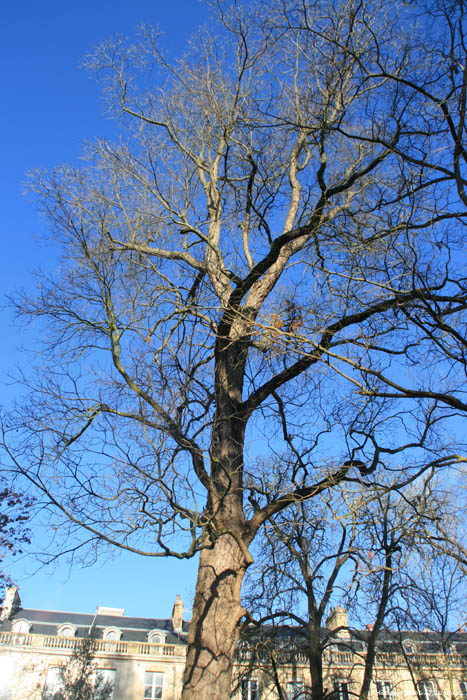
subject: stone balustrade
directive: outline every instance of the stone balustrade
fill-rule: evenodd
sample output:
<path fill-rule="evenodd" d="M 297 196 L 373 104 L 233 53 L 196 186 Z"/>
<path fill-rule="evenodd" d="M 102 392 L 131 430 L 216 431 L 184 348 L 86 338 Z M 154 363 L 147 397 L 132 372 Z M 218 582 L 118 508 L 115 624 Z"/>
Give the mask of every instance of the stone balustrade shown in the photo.
<path fill-rule="evenodd" d="M 115 654 L 119 655 L 163 657 L 184 657 L 186 653 L 186 647 L 182 645 L 156 644 L 147 642 L 115 640 L 108 640 L 96 639 L 93 643 L 93 653 L 97 658 L 101 654 L 106 656 Z M 38 650 L 71 653 L 81 645 L 84 639 L 53 635 L 29 634 L 23 634 L 1 631 L 0 636 L 0 647 L 5 646 L 17 648 Z"/>
<path fill-rule="evenodd" d="M 415 668 L 427 668 L 443 670 L 448 667 L 452 669 L 467 669 L 467 658 L 457 653 L 452 653 L 446 656 L 441 653 L 413 653 L 406 655 L 396 652 L 385 652 L 378 650 L 376 658 L 376 666 L 393 669 L 398 668 L 405 668 L 409 665 Z M 356 652 L 326 649 L 323 653 L 323 665 L 329 668 L 359 666 L 363 665 L 365 656 L 363 652 Z M 236 661 L 241 664 L 258 662 L 260 664 L 267 664 L 270 660 L 270 656 L 267 650 L 250 648 L 243 646 L 237 650 Z M 275 654 L 276 660 L 283 665 L 297 664 L 307 664 L 308 660 L 305 652 L 298 650 L 292 653 L 289 649 Z"/>
<path fill-rule="evenodd" d="M 186 654 L 186 646 L 133 641 L 95 639 L 93 653 L 96 657 L 114 655 L 153 657 L 174 657 L 184 658 Z M 408 663 L 415 668 L 445 668 L 448 664 L 451 669 L 467 669 L 467 659 L 455 652 L 446 656 L 439 654 L 413 653 L 405 656 L 401 653 L 378 651 L 376 665 L 390 668 L 405 667 Z M 80 638 L 53 635 L 31 634 L 24 634 L 2 631 L 0 635 L 0 647 L 8 647 L 39 650 L 61 653 L 72 653 L 84 640 Z M 333 649 L 324 651 L 323 662 L 326 666 L 344 667 L 362 663 L 362 655 Z M 237 662 L 242 663 L 251 662 L 254 656 L 261 663 L 267 662 L 267 653 L 243 646 L 237 650 Z M 303 651 L 298 650 L 292 655 L 289 649 L 282 662 L 286 664 L 294 663 L 307 664 L 307 658 Z"/>

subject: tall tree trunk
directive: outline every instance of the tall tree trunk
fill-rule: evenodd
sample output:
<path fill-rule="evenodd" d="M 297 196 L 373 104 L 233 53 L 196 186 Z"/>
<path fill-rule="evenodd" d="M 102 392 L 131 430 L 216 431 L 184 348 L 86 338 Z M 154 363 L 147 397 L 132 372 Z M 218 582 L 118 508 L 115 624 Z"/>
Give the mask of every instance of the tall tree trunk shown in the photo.
<path fill-rule="evenodd" d="M 232 666 L 239 635 L 239 622 L 245 611 L 240 602 L 241 584 L 248 564 L 241 548 L 233 536 L 227 534 L 219 537 L 211 548 L 202 550 L 200 554 L 200 560 L 192 620 L 190 626 L 182 700 L 229 700 L 231 692 Z"/>
<path fill-rule="evenodd" d="M 367 641 L 367 650 L 365 659 L 364 674 L 363 680 L 360 692 L 360 700 L 368 700 L 373 676 L 374 667 L 376 659 L 376 648 L 377 640 L 383 624 L 390 595 L 390 587 L 392 579 L 392 548 L 387 545 L 385 555 L 385 566 L 381 593 L 375 622 Z"/>
<path fill-rule="evenodd" d="M 313 624 L 312 629 L 308 628 L 308 655 L 311 680 L 311 692 L 312 700 L 323 700 L 323 679 L 322 656 L 322 647 L 320 637 L 320 629 L 316 630 Z"/>

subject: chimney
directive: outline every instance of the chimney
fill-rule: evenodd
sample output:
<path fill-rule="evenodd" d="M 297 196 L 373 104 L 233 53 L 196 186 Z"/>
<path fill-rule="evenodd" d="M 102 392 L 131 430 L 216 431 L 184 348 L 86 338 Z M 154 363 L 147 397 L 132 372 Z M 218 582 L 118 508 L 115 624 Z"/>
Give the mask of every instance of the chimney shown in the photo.
<path fill-rule="evenodd" d="M 115 616 L 120 617 L 124 616 L 124 609 L 105 606 L 97 606 L 96 609 L 96 615 Z"/>
<path fill-rule="evenodd" d="M 6 588 L 5 595 L 3 603 L 3 607 L 0 614 L 0 622 L 6 621 L 12 617 L 17 611 L 21 605 L 21 600 L 16 586 Z"/>
<path fill-rule="evenodd" d="M 339 638 L 348 638 L 348 631 L 347 633 L 348 626 L 348 621 L 347 610 L 339 606 L 335 607 L 337 608 L 332 609 L 326 621 L 326 627 L 331 631 L 337 630 L 335 636 Z"/>
<path fill-rule="evenodd" d="M 180 599 L 179 593 L 177 594 L 172 613 L 172 625 L 175 632 L 179 633 L 182 631 L 183 619 L 183 613 L 184 603 Z"/>

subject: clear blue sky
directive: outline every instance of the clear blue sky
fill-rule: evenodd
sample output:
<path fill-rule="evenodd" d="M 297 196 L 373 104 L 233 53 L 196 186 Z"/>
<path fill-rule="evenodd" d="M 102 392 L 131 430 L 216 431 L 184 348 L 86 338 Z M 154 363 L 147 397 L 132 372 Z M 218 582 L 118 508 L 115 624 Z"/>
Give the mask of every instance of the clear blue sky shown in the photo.
<path fill-rule="evenodd" d="M 45 226 L 37 215 L 32 202 L 23 196 L 25 173 L 30 169 L 77 161 L 85 140 L 112 135 L 115 127 L 105 118 L 99 86 L 80 66 L 84 57 L 96 44 L 118 33 L 132 36 L 140 22 L 157 25 L 166 32 L 166 48 L 175 54 L 181 53 L 189 34 L 208 17 L 207 8 L 196 0 L 81 0 L 77 2 L 22 0 L 3 6 L 0 34 L 0 54 L 2 67 L 0 125 L 1 150 L 0 181 L 0 301 L 19 284 L 30 285 L 31 271 L 38 265 L 53 265 L 52 252 L 39 244 L 35 236 Z M 124 607 L 127 614 L 165 617 L 170 615 L 175 593 L 180 593 L 189 609 L 195 585 L 196 563 L 143 559 L 135 556 L 123 555 L 84 570 L 63 568 L 37 570 L 37 564 L 29 557 L 16 562 L 11 571 L 19 584 L 24 606 L 62 610 L 93 611 L 96 605 Z M 0 404 L 8 404 L 17 390 L 7 379 L 23 360 L 17 347 L 30 344 L 31 338 L 21 336 L 19 329 L 13 325 L 10 311 L 4 308 L 0 313 Z M 33 545 L 38 548 L 42 539 L 41 532 L 36 530 Z"/>

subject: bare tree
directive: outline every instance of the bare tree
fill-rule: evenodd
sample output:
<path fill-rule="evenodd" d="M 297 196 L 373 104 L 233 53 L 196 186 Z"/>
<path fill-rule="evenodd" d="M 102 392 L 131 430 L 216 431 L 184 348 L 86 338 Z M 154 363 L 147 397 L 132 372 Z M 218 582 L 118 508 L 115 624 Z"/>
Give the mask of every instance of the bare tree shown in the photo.
<path fill-rule="evenodd" d="M 458 560 L 446 554 L 434 554 L 428 549 L 421 549 L 418 561 L 413 562 L 405 573 L 398 604 L 392 611 L 392 633 L 407 664 L 415 689 L 419 680 L 431 681 L 435 688 L 446 683 L 450 700 L 455 700 L 459 697 L 458 682 L 464 678 L 459 678 L 459 666 L 464 670 L 466 665 L 465 654 L 466 650 L 464 628 L 466 613 L 465 601 L 466 597 L 465 574 Z"/>
<path fill-rule="evenodd" d="M 357 506 L 350 512 L 340 490 L 319 502 L 300 501 L 270 520 L 265 526 L 255 548 L 257 552 L 253 569 L 249 571 L 245 593 L 245 604 L 250 613 L 249 622 L 260 627 L 267 624 L 265 640 L 260 639 L 267 665 L 274 671 L 283 661 L 284 653 L 289 655 L 288 662 L 295 666 L 295 659 L 302 657 L 308 660 L 311 682 L 310 698 L 321 700 L 326 696 L 324 690 L 323 653 L 336 639 L 334 630 L 323 631 L 325 620 L 331 608 L 343 599 L 344 592 L 351 588 L 352 574 L 360 559 L 357 543 Z M 279 694 L 286 696 L 280 671 L 273 675 Z M 284 633 L 287 638 L 285 644 L 281 644 L 281 637 Z M 282 657 L 275 664 L 277 653 Z M 265 654 L 268 641 L 269 655 Z"/>
<path fill-rule="evenodd" d="M 219 1 L 215 28 L 201 30 L 181 60 L 170 63 L 161 52 L 157 35 L 147 29 L 135 46 L 118 39 L 102 45 L 88 61 L 104 82 L 110 108 L 120 119 L 125 135 L 119 145 L 100 141 L 89 147 L 86 167 L 63 167 L 35 176 L 34 185 L 54 238 L 63 245 L 62 263 L 54 277 L 40 276 L 37 297 L 15 299 L 20 315 L 36 320 L 43 347 L 38 356 L 38 376 L 23 376 L 31 392 L 22 411 L 17 407 L 4 426 L 4 442 L 13 464 L 44 492 L 71 527 L 85 529 L 87 545 L 116 545 L 147 556 L 200 556 L 182 699 L 229 697 L 232 660 L 244 611 L 239 597 L 243 576 L 252 561 L 249 547 L 261 525 L 296 500 L 318 497 L 344 480 L 363 478 L 369 489 L 379 470 L 394 469 L 394 482 L 408 483 L 426 468 L 447 467 L 464 459 L 445 423 L 465 410 L 464 386 L 453 373 L 460 358 L 448 345 L 465 321 L 466 292 L 461 243 L 466 212 L 459 188 L 464 181 L 452 153 L 457 147 L 444 105 L 463 123 L 463 71 L 454 71 L 449 26 L 430 27 L 431 16 L 410 4 L 344 1 L 339 3 L 275 0 L 264 7 Z M 281 465 L 282 480 L 261 467 L 273 458 Z"/>
<path fill-rule="evenodd" d="M 430 474 L 424 479 L 422 488 L 401 494 L 404 502 L 402 510 L 408 514 L 416 528 L 400 529 L 402 549 L 401 565 L 391 571 L 392 584 L 386 612 L 385 629 L 385 641 L 396 640 L 410 672 L 415 689 L 419 694 L 418 683 L 426 680 L 434 683 L 434 688 L 448 680 L 450 696 L 454 699 L 458 695 L 459 667 L 465 666 L 465 649 L 464 634 L 458 634 L 458 627 L 463 630 L 459 622 L 465 620 L 465 574 L 466 546 L 463 510 L 456 513 L 457 507 L 465 508 L 459 487 L 463 482 L 446 482 L 444 475 Z M 378 590 L 379 584 L 370 578 L 371 588 Z M 408 552 L 404 546 L 408 541 L 413 543 Z M 391 523 L 399 518 L 391 511 Z"/>
<path fill-rule="evenodd" d="M 382 496 L 377 496 L 364 515 L 368 545 L 365 551 L 366 561 L 362 566 L 362 577 L 357 583 L 353 606 L 356 619 L 361 619 L 365 613 L 374 615 L 371 624 L 367 624 L 367 631 L 362 640 L 364 644 L 363 663 L 364 671 L 359 696 L 363 700 L 369 700 L 373 673 L 378 654 L 378 645 L 382 637 L 382 632 L 390 626 L 394 619 L 394 608 L 398 608 L 399 597 L 404 587 L 404 573 L 422 546 L 426 546 L 425 529 L 425 513 L 423 508 L 414 508 L 411 501 L 419 499 L 431 477 L 429 474 L 427 479 L 405 493 L 388 493 Z"/>
<path fill-rule="evenodd" d="M 252 662 L 258 664 L 258 657 L 264 661 L 263 668 L 273 672 L 280 664 L 275 657 L 282 654 L 281 637 L 289 631 L 289 664 L 296 665 L 296 658 L 307 659 L 311 682 L 309 696 L 315 700 L 334 697 L 326 678 L 329 669 L 323 655 L 337 643 L 353 652 L 356 665 L 364 668 L 357 697 L 366 700 L 369 696 L 377 650 L 388 617 L 394 623 L 394 608 L 399 611 L 399 598 L 406 577 L 401 575 L 426 541 L 426 524 L 420 508 L 413 508 L 412 500 L 420 498 L 412 488 L 410 497 L 390 491 L 372 495 L 344 488 L 337 489 L 318 507 L 314 501 L 297 503 L 267 523 L 255 546 L 258 551 L 253 568 L 248 573 L 245 600 L 255 626 L 267 625 L 265 634 L 252 649 L 257 652 L 259 642 L 261 654 L 252 654 Z M 328 613 L 341 604 L 350 609 L 354 622 L 360 621 L 361 628 L 340 628 L 337 617 L 328 628 L 324 626 Z M 279 672 L 273 673 L 274 683 L 283 689 L 284 678 Z M 258 635 L 253 626 L 252 638 Z"/>

